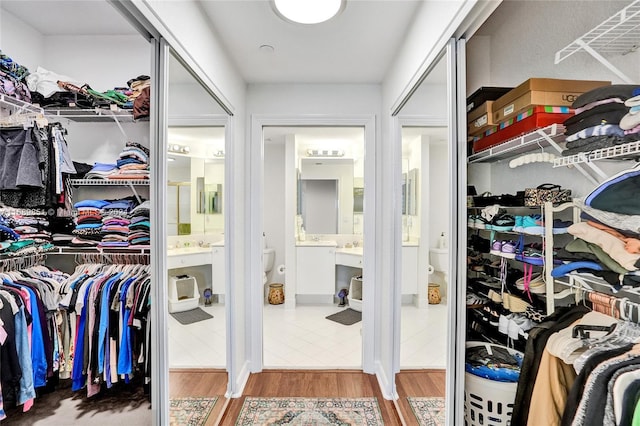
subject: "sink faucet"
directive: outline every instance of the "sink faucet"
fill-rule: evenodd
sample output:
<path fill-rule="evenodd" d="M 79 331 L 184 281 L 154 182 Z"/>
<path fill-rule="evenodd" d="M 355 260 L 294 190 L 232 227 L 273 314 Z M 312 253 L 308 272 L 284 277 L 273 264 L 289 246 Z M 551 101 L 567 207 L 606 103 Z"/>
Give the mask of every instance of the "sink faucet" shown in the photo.
<path fill-rule="evenodd" d="M 203 247 L 204 246 L 204 242 L 205 241 L 202 240 L 198 241 L 198 245 L 199 247 Z"/>
<path fill-rule="evenodd" d="M 316 235 L 312 237 L 312 240 L 317 242 L 320 241 L 320 237 Z"/>

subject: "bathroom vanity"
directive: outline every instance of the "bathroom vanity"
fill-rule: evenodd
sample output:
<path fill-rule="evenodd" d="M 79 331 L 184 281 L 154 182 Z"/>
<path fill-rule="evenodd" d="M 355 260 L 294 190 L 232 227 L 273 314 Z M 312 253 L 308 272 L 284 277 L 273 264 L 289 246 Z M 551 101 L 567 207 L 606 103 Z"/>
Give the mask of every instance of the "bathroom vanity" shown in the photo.
<path fill-rule="evenodd" d="M 205 288 L 211 288 L 214 295 L 218 295 L 218 302 L 223 304 L 225 288 L 224 283 L 225 276 L 224 241 L 203 246 L 173 247 L 167 249 L 167 267 L 169 276 L 180 274 L 186 274 L 195 276 L 197 278 L 200 295 Z"/>
<path fill-rule="evenodd" d="M 303 304 L 314 303 L 336 303 L 336 295 L 341 288 L 349 288 L 350 280 L 353 276 L 362 275 L 363 261 L 363 247 L 338 247 L 337 241 L 327 240 L 309 240 L 296 243 L 296 301 Z M 418 283 L 418 271 L 419 243 L 410 241 L 404 243 L 402 249 L 402 285 L 403 303 L 414 303 L 419 292 Z"/>

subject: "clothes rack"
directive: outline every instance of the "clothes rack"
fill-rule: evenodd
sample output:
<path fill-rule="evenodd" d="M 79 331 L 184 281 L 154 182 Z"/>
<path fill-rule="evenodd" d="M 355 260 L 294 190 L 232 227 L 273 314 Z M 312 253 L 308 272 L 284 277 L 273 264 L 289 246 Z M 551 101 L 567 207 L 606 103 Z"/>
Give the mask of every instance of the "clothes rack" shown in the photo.
<path fill-rule="evenodd" d="M 0 272 L 14 271 L 31 268 L 37 265 L 43 265 L 46 259 L 46 255 L 40 253 L 26 256 L 0 259 Z"/>

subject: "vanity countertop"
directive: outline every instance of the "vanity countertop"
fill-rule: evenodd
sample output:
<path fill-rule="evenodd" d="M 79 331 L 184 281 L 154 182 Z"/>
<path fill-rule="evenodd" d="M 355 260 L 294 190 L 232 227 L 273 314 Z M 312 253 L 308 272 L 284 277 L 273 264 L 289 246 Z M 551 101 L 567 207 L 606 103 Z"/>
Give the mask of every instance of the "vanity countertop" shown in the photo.
<path fill-rule="evenodd" d="M 211 247 L 203 246 L 204 247 L 196 246 L 189 246 L 191 247 L 169 248 L 167 250 L 167 256 L 179 256 L 199 254 L 204 253 L 211 252 Z"/>
<path fill-rule="evenodd" d="M 336 249 L 336 253 L 340 253 L 347 254 L 363 256 L 363 247 L 341 247 L 343 248 L 338 248 Z"/>
<path fill-rule="evenodd" d="M 318 241 L 310 240 L 306 240 L 304 241 L 298 241 L 296 242 L 296 246 L 301 247 L 311 247 L 315 246 L 322 247 L 336 247 L 337 245 L 336 241 L 330 240 L 316 240 Z"/>
<path fill-rule="evenodd" d="M 412 247 L 416 247 L 420 245 L 418 240 L 407 240 L 409 241 L 404 241 L 402 242 L 402 246 Z"/>

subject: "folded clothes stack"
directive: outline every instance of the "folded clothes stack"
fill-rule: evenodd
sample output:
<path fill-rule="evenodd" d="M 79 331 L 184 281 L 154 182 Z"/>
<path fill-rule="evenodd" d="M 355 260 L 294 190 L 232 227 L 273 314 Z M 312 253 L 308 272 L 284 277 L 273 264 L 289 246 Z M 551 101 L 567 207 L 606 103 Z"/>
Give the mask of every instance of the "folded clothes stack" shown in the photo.
<path fill-rule="evenodd" d="M 580 95 L 572 105 L 575 110 L 575 115 L 564 122 L 566 139 L 566 150 L 562 152 L 562 156 L 569 156 L 581 153 L 640 140 L 640 86 L 619 84 L 600 87 Z"/>
<path fill-rule="evenodd" d="M 108 179 L 110 175 L 116 174 L 118 170 L 116 164 L 100 163 L 95 163 L 92 169 L 85 175 L 85 179 Z"/>
<path fill-rule="evenodd" d="M 132 142 L 128 142 L 125 147 L 121 152 L 117 161 L 117 170 L 108 176 L 108 179 L 123 179 L 140 180 L 149 179 L 149 149 L 138 143 Z"/>
<path fill-rule="evenodd" d="M 128 238 L 130 221 L 128 218 L 129 213 L 135 206 L 135 202 L 130 199 L 123 199 L 114 201 L 103 207 L 102 211 L 103 215 L 102 220 L 102 240 L 99 244 L 99 247 L 109 247 L 113 248 L 129 246 Z"/>
<path fill-rule="evenodd" d="M 80 247 L 92 247 L 97 246 L 102 239 L 102 208 L 110 203 L 104 200 L 83 200 L 74 205 L 76 212 L 76 227 L 73 232 L 74 238 L 69 246 Z"/>
<path fill-rule="evenodd" d="M 128 239 L 130 246 L 133 246 L 143 248 L 149 247 L 150 243 L 150 224 L 149 220 L 150 210 L 150 205 L 149 201 L 146 201 L 141 204 L 132 210 L 130 217 L 129 234 Z"/>

